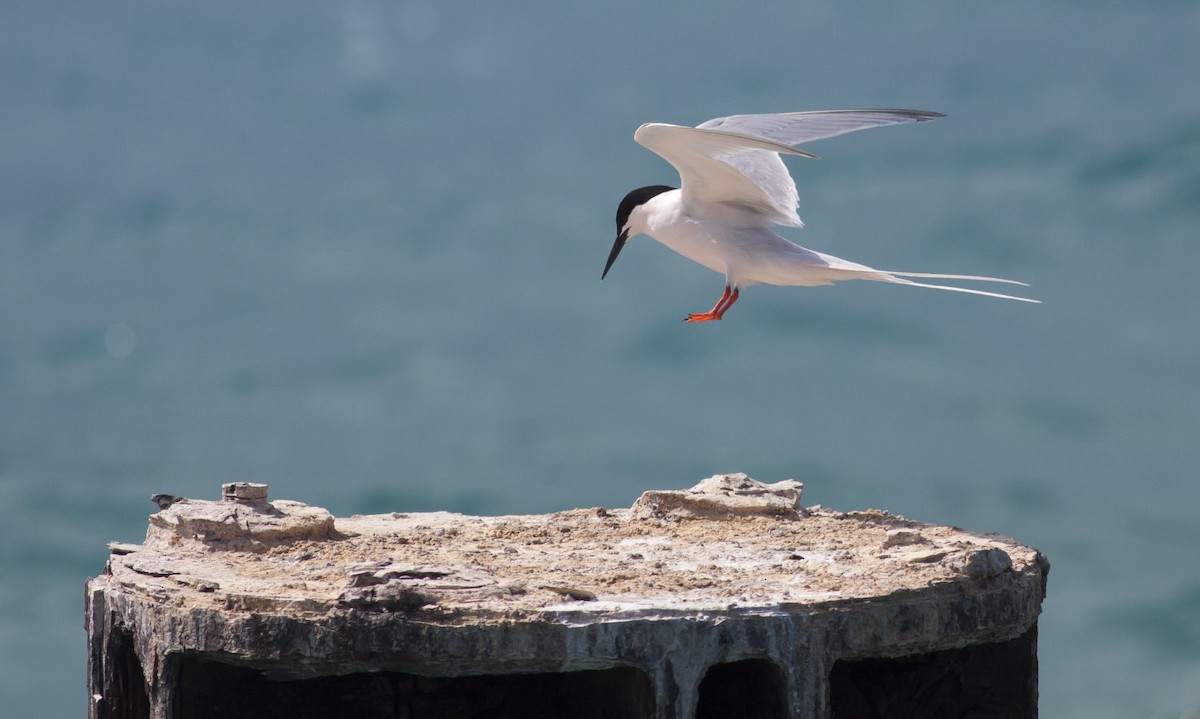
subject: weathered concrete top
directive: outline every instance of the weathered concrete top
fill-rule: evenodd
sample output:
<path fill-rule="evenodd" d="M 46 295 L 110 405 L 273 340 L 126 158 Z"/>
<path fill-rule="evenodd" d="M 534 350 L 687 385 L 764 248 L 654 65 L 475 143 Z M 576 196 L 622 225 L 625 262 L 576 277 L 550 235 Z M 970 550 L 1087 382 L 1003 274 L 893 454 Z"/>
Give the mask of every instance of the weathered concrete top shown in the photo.
<path fill-rule="evenodd" d="M 843 512 L 799 505 L 803 486 L 794 480 L 767 486 L 738 474 L 715 476 L 684 492 L 647 492 L 629 509 L 580 509 L 545 515 L 478 517 L 443 512 L 372 515 L 335 519 L 325 510 L 290 501 L 268 501 L 262 485 L 228 485 L 223 501 L 205 501 L 155 496 L 162 510 L 152 516 L 144 545 L 114 544 L 106 573 L 120 590 L 181 609 L 317 615 L 355 609 L 402 613 L 426 623 L 462 626 L 540 617 L 561 622 L 680 616 L 699 612 L 792 613 L 810 607 L 867 601 L 900 593 L 946 594 L 1003 576 L 1027 577 L 1044 587 L 1045 561 L 1037 551 L 1004 537 L 923 524 L 877 510 Z M 1038 612 L 1040 592 L 1030 618 Z"/>

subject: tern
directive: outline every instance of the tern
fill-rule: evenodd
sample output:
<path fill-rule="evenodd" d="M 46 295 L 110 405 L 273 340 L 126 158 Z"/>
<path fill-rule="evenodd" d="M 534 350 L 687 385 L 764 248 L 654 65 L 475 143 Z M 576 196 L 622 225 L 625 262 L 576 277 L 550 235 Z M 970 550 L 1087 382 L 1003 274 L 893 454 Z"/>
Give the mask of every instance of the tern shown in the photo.
<path fill-rule="evenodd" d="M 1040 301 L 987 291 L 913 281 L 907 278 L 975 281 L 1027 285 L 1014 280 L 983 276 L 883 271 L 796 245 L 772 231 L 774 224 L 801 228 L 796 185 L 779 155 L 817 156 L 795 146 L 868 128 L 929 121 L 945 115 L 936 112 L 890 109 L 864 109 L 737 115 L 709 120 L 695 127 L 655 123 L 642 124 L 634 134 L 635 141 L 662 157 L 679 171 L 680 187 L 653 185 L 632 190 L 620 202 L 616 216 L 617 235 L 601 277 L 605 278 L 630 236 L 646 234 L 677 253 L 725 276 L 724 292 L 710 311 L 686 315 L 685 322 L 719 321 L 739 297 L 740 288 L 755 284 L 818 286 L 856 278 L 1036 303 Z"/>

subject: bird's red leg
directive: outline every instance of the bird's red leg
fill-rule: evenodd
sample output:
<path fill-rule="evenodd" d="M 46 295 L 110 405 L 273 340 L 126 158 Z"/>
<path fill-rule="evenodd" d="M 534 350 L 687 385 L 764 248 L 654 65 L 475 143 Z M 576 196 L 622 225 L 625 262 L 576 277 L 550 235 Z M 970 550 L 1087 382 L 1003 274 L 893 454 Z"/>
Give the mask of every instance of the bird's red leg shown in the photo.
<path fill-rule="evenodd" d="M 731 306 L 738 300 L 740 291 L 738 288 L 734 288 L 731 294 L 723 306 L 718 310 L 718 319 L 720 319 Z"/>
<path fill-rule="evenodd" d="M 739 289 L 732 289 L 727 285 L 721 297 L 710 311 L 703 313 L 689 314 L 684 320 L 689 323 L 721 320 L 725 312 L 737 301 L 739 294 Z"/>

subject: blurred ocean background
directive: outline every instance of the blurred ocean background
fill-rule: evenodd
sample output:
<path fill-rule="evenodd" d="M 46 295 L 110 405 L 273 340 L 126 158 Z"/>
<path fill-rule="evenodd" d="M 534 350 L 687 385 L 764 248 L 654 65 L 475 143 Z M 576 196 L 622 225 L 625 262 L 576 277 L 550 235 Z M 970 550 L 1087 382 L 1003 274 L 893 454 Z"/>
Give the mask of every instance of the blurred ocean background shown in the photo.
<path fill-rule="evenodd" d="M 103 568 L 108 540 L 140 541 L 155 492 L 216 499 L 222 481 L 268 481 L 272 493 L 344 514 L 441 509 L 494 515 L 629 504 L 646 488 L 683 488 L 719 471 L 806 482 L 806 501 L 842 509 L 883 508 L 916 519 L 1011 535 L 1046 552 L 1053 566 L 1039 637 L 1043 717 L 1200 717 L 1200 6 L 1195 3 L 745 3 L 340 1 L 239 2 L 0 0 L 0 691 L 4 717 L 80 717 L 86 711 L 83 581 Z M 995 275 L 1029 281 L 1039 306 L 857 281 L 823 288 L 751 287 L 722 323 L 688 326 L 679 319 L 716 301 L 723 279 L 644 237 L 633 240 L 602 284 L 617 202 L 632 187 L 677 181 L 670 166 L 631 140 L 642 121 L 692 124 L 730 113 L 898 106 L 947 113 L 935 123 L 869 131 L 810 145 L 822 160 L 791 159 L 807 229 L 781 233 L 809 247 L 884 269 Z"/>

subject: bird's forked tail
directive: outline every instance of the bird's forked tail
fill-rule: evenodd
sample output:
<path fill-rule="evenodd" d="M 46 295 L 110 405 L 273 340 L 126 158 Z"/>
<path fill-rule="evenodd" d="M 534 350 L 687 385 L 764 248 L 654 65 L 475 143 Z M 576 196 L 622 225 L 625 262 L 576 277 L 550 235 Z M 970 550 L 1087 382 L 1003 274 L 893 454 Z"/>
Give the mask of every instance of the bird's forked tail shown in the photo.
<path fill-rule="evenodd" d="M 991 282 L 1017 285 L 1028 287 L 1027 283 L 1014 280 L 991 277 L 963 275 L 886 271 L 881 273 L 887 277 L 887 281 L 918 287 L 937 289 L 1011 300 L 1033 303 L 1041 303 L 1040 300 L 962 287 L 916 282 L 905 278 L 913 277 L 918 278 Z"/>

